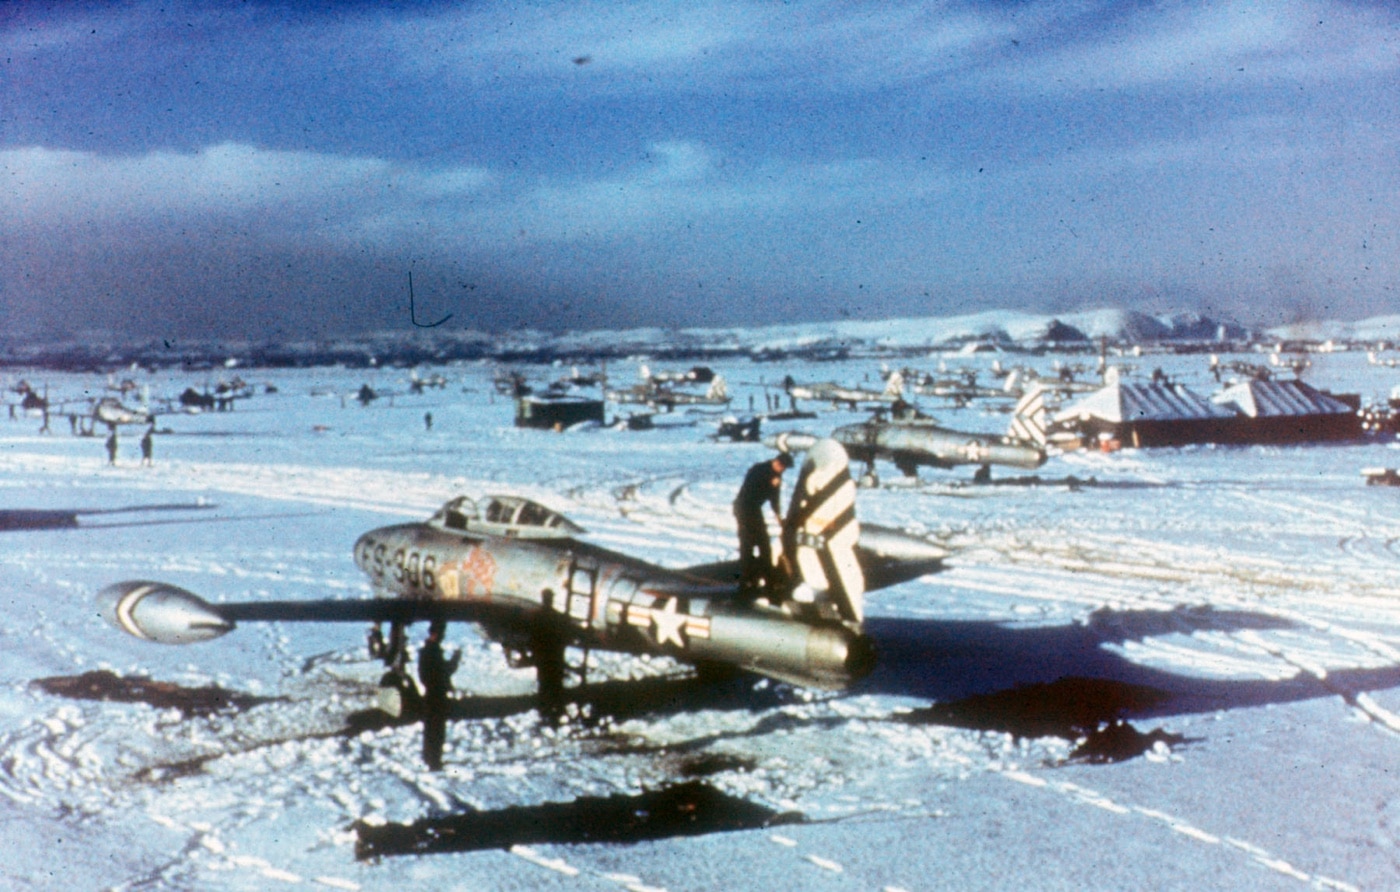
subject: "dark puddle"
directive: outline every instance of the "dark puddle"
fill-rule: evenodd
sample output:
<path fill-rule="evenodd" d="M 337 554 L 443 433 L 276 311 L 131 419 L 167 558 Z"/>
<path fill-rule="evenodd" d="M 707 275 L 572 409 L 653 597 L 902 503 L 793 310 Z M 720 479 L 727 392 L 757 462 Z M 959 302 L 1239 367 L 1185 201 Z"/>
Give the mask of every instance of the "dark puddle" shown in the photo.
<path fill-rule="evenodd" d="M 192 688 L 139 676 L 123 677 L 109 670 L 94 670 L 75 676 L 64 676 L 36 679 L 30 684 L 52 695 L 80 700 L 146 703 L 157 708 L 178 710 L 186 717 L 201 717 L 228 710 L 241 711 L 261 704 L 286 699 L 279 697 L 262 697 L 231 691 L 214 685 Z"/>
<path fill-rule="evenodd" d="M 1124 716 L 1142 712 L 1170 698 L 1168 693 L 1151 687 L 1103 679 L 1068 677 L 1049 683 L 1028 684 L 991 694 L 974 696 L 913 711 L 903 718 L 910 724 L 935 724 L 1008 733 L 1025 738 L 1053 736 L 1081 743 L 1072 754 L 1071 759 L 1100 763 L 1115 762 L 1133 758 L 1149 750 L 1159 741 L 1172 744 L 1185 742 L 1185 738 L 1158 729 L 1144 734 L 1125 721 Z"/>
<path fill-rule="evenodd" d="M 551 844 L 625 843 L 753 829 L 805 822 L 801 813 L 781 813 L 726 794 L 702 782 L 692 781 L 653 792 L 603 797 L 584 797 L 568 803 L 548 803 L 536 806 L 513 806 L 495 811 L 475 811 L 444 818 L 422 819 L 411 824 L 391 824 L 372 826 L 357 821 L 353 826 L 357 835 L 356 858 L 362 860 L 398 855 L 507 849 L 514 845 Z"/>

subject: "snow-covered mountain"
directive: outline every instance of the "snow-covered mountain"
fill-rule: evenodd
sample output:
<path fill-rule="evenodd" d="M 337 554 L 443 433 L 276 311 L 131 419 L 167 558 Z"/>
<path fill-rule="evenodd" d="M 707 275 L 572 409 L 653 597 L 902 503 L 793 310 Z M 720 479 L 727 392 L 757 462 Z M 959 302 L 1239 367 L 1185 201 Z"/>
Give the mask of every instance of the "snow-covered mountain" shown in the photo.
<path fill-rule="evenodd" d="M 228 364 L 274 367 L 333 365 L 364 366 L 476 359 L 519 361 L 566 359 L 605 359 L 644 355 L 668 358 L 740 356 L 830 358 L 851 355 L 894 355 L 959 349 L 975 343 L 1009 350 L 1088 349 L 1103 341 L 1116 345 L 1242 344 L 1267 341 L 1372 343 L 1400 340 L 1400 314 L 1350 322 L 1309 322 L 1256 330 L 1229 319 L 1219 319 L 1195 313 L 1153 314 L 1121 309 L 1104 309 L 1053 315 L 1000 309 L 949 317 L 913 317 L 878 320 L 837 320 L 736 328 L 649 328 L 553 332 L 528 328 L 495 333 L 471 330 L 387 331 L 302 342 L 124 342 L 106 335 L 52 343 L 0 340 L 0 365 L 28 365 L 70 369 L 109 369 L 133 363 L 154 367 L 211 367 Z"/>

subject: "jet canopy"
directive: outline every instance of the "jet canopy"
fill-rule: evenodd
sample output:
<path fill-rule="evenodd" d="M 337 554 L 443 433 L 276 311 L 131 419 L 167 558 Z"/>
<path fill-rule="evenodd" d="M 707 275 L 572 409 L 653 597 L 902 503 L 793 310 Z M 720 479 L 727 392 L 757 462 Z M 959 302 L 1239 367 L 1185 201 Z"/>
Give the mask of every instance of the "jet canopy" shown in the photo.
<path fill-rule="evenodd" d="M 583 533 L 584 529 L 562 515 L 531 500 L 516 496 L 490 495 L 478 501 L 466 496 L 459 496 L 447 502 L 428 520 L 429 524 L 451 531 L 517 538 L 540 539 L 568 538 Z"/>

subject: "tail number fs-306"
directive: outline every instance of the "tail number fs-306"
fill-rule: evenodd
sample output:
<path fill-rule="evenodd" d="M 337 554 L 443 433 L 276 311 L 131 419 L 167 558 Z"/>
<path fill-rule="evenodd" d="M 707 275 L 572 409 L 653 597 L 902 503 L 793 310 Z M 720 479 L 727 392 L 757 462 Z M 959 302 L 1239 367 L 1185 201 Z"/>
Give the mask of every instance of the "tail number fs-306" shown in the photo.
<path fill-rule="evenodd" d="M 383 578 L 387 570 L 392 572 L 393 582 L 402 587 L 421 588 L 435 592 L 437 584 L 437 556 L 432 554 L 423 555 L 416 550 L 410 552 L 405 548 L 398 548 L 390 557 L 385 544 L 379 543 L 374 547 L 372 561 L 376 577 Z"/>

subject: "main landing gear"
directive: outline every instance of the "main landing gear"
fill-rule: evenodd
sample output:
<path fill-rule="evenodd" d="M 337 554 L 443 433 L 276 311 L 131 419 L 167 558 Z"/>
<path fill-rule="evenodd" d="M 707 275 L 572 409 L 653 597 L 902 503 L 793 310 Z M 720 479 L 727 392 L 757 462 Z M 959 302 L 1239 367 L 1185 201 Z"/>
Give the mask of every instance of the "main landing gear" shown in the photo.
<path fill-rule="evenodd" d="M 404 721 L 416 720 L 422 713 L 422 693 L 407 669 L 408 655 L 407 638 L 403 623 L 391 623 L 387 640 L 380 625 L 372 627 L 368 636 L 368 648 L 370 656 L 381 660 L 387 669 L 379 681 L 378 708 L 391 718 Z"/>

